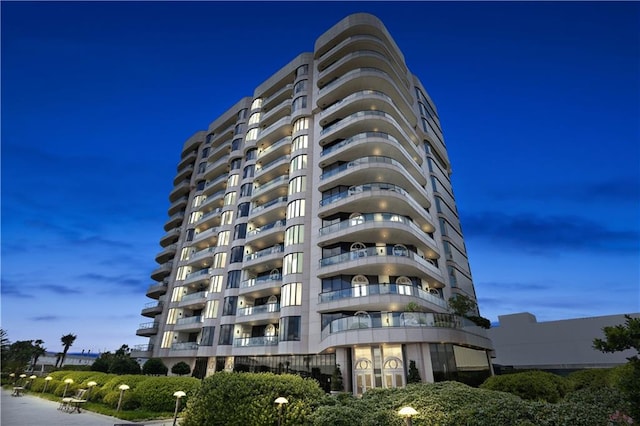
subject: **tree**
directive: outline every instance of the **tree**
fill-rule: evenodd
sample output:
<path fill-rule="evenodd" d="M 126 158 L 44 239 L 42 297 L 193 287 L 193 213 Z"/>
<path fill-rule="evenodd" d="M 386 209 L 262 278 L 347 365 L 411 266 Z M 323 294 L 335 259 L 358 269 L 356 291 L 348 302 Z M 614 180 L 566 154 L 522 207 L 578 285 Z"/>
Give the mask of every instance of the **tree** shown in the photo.
<path fill-rule="evenodd" d="M 77 337 L 77 336 L 70 333 L 71 334 L 64 335 L 61 337 L 61 341 L 63 346 L 63 350 L 62 355 L 60 359 L 60 367 L 62 367 L 64 363 L 65 358 L 68 351 L 73 344 Z M 57 368 L 57 363 L 56 366 Z"/>
<path fill-rule="evenodd" d="M 618 352 L 633 349 L 638 353 L 627 358 L 628 362 L 628 373 L 623 375 L 620 380 L 619 385 L 620 389 L 627 398 L 631 406 L 630 413 L 636 421 L 640 419 L 640 360 L 638 356 L 640 353 L 640 318 L 634 318 L 629 315 L 625 315 L 625 323 L 614 326 L 608 326 L 603 328 L 605 339 L 596 338 L 593 342 L 594 348 L 607 353 Z"/>
<path fill-rule="evenodd" d="M 456 314 L 468 319 L 480 327 L 487 329 L 490 329 L 490 321 L 487 319 L 476 314 L 477 310 L 477 304 L 474 300 L 463 294 L 457 294 L 448 299 L 449 308 Z"/>
<path fill-rule="evenodd" d="M 142 373 L 146 375 L 167 375 L 168 368 L 163 362 L 160 358 L 149 358 L 144 364 L 142 368 Z"/>
<path fill-rule="evenodd" d="M 408 370 L 407 383 L 420 383 L 422 382 L 420 374 L 416 366 L 416 362 L 414 360 L 410 360 L 409 368 Z"/>
<path fill-rule="evenodd" d="M 17 341 L 8 346 L 4 361 L 2 365 L 3 370 L 17 374 L 26 371 L 36 351 L 33 340 L 28 340 L 24 341 Z"/>
<path fill-rule="evenodd" d="M 91 366 L 91 370 L 114 374 L 141 374 L 141 369 L 139 363 L 130 356 L 130 350 L 127 345 L 123 345 L 113 353 L 108 351 L 101 354 Z"/>
<path fill-rule="evenodd" d="M 331 377 L 331 390 L 333 391 L 340 392 L 344 391 L 344 387 L 342 373 L 339 364 L 336 364 Z"/>
<path fill-rule="evenodd" d="M 34 341 L 33 350 L 31 369 L 31 370 L 35 370 L 37 362 L 40 356 L 44 355 L 46 353 L 46 349 L 41 345 L 45 342 L 42 340 L 38 339 Z"/>
<path fill-rule="evenodd" d="M 186 363 L 181 361 L 177 363 L 171 367 L 171 371 L 173 374 L 180 375 L 180 376 L 190 374 L 191 370 L 190 366 Z"/>
<path fill-rule="evenodd" d="M 5 365 L 8 352 L 10 344 L 10 342 L 7 336 L 8 336 L 7 331 L 3 329 L 0 329 L 0 352 L 1 356 L 0 361 L 0 365 Z"/>

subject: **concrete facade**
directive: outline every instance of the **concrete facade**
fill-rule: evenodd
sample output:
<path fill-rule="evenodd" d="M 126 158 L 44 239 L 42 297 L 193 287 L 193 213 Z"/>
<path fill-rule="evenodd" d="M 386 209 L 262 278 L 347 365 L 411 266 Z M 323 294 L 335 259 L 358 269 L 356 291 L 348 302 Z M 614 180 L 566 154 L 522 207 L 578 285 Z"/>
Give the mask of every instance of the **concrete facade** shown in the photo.
<path fill-rule="evenodd" d="M 533 314 L 524 312 L 515 314 L 499 316 L 499 326 L 491 328 L 488 333 L 494 345 L 496 356 L 492 363 L 503 368 L 566 371 L 588 368 L 608 368 L 627 363 L 627 358 L 635 354 L 633 350 L 614 353 L 604 353 L 593 348 L 593 339 L 604 338 L 603 328 L 625 323 L 624 314 L 543 322 L 538 322 Z M 633 313 L 631 317 L 640 317 L 640 313 Z"/>
<path fill-rule="evenodd" d="M 407 68 L 402 54 L 383 24 L 373 15 L 359 14 L 348 16 L 318 38 L 312 52 L 299 55 L 209 125 L 208 130 L 196 132 L 184 145 L 169 199 L 168 220 L 147 296 L 153 299 L 141 313 L 152 321 L 142 323 L 136 334 L 149 338 L 149 344 L 136 348 L 134 357 L 161 357 L 169 366 L 182 360 L 190 363 L 200 377 L 222 370 L 293 372 L 317 378 L 325 388 L 336 363 L 340 365 L 347 388 L 357 394 L 368 388 L 404 386 L 409 361 L 415 360 L 423 380 L 443 380 L 459 374 L 490 374 L 490 342 L 483 330 L 448 312 L 447 298 L 459 293 L 475 299 L 475 292 L 450 180 L 451 169 L 435 106 L 419 80 Z"/>

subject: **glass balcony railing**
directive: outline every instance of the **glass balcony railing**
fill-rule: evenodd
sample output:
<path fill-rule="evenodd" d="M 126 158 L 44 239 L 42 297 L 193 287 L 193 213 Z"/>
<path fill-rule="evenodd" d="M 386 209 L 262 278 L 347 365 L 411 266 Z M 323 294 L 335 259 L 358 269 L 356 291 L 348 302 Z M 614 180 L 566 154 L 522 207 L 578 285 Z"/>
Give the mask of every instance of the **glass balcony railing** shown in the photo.
<path fill-rule="evenodd" d="M 188 274 L 185 278 L 185 280 L 187 280 L 202 276 L 206 275 L 210 273 L 210 268 L 204 268 L 206 269 L 199 270 Z"/>
<path fill-rule="evenodd" d="M 269 303 L 262 305 L 257 306 L 242 308 L 238 309 L 237 314 L 239 316 L 247 316 L 268 313 L 275 313 L 280 311 L 280 303 Z"/>
<path fill-rule="evenodd" d="M 272 200 L 261 205 L 257 205 L 251 209 L 250 214 L 254 215 L 268 208 L 277 204 L 283 203 L 288 201 L 288 199 L 285 195 L 284 197 L 280 197 Z"/>
<path fill-rule="evenodd" d="M 473 325 L 471 322 L 455 315 L 440 313 L 408 312 L 372 312 L 338 319 L 333 321 L 323 328 L 322 333 L 322 340 L 332 334 L 351 330 L 364 329 L 394 327 L 392 328 L 400 327 L 450 328 L 459 329 L 465 326 Z"/>
<path fill-rule="evenodd" d="M 396 166 L 400 168 L 406 172 L 403 165 L 397 161 L 393 159 L 388 157 L 378 156 L 370 156 L 366 157 L 363 157 L 343 164 L 327 172 L 320 175 L 320 180 L 327 179 L 335 175 L 348 169 L 359 165 L 368 164 L 390 164 Z"/>
<path fill-rule="evenodd" d="M 354 298 L 358 298 L 376 295 L 400 295 L 416 297 L 434 304 L 443 308 L 447 308 L 447 303 L 439 295 L 433 294 L 415 286 L 390 283 L 381 283 L 377 284 L 361 285 L 356 287 L 328 292 L 319 294 L 319 303 L 326 303 L 334 301 Z"/>
<path fill-rule="evenodd" d="M 392 104 L 394 104 L 392 100 L 389 96 L 382 92 L 374 90 L 363 90 L 351 94 L 326 108 L 321 113 L 322 116 L 326 116 L 329 112 L 333 111 L 341 105 L 348 103 L 356 99 L 360 99 L 362 98 L 369 97 L 372 95 L 378 96 L 383 98 Z"/>
<path fill-rule="evenodd" d="M 206 298 L 207 294 L 207 291 L 200 291 L 202 292 L 198 292 L 185 295 L 182 297 L 181 302 L 185 302 L 190 301 Z"/>
<path fill-rule="evenodd" d="M 355 195 L 370 191 L 388 191 L 398 193 L 411 204 L 416 210 L 421 212 L 426 211 L 404 188 L 390 183 L 368 183 L 350 187 L 347 191 L 343 191 L 320 200 L 320 207 L 326 206 Z"/>
<path fill-rule="evenodd" d="M 354 142 L 369 138 L 381 138 L 389 140 L 391 142 L 398 144 L 397 139 L 390 135 L 386 133 L 380 132 L 363 132 L 357 134 L 342 141 L 334 145 L 327 147 L 322 150 L 320 155 L 323 156 L 332 153 L 353 142 Z"/>
<path fill-rule="evenodd" d="M 150 329 L 157 328 L 159 324 L 158 322 L 148 322 L 144 323 L 141 323 L 138 328 L 138 329 L 142 330 L 143 329 Z"/>
<path fill-rule="evenodd" d="M 176 325 L 184 325 L 201 323 L 202 321 L 202 317 L 200 316 L 190 316 L 192 317 L 181 318 L 176 320 Z"/>
<path fill-rule="evenodd" d="M 249 347 L 270 346 L 274 346 L 278 344 L 278 336 L 263 336 L 261 337 L 240 338 L 234 339 L 233 347 Z"/>
<path fill-rule="evenodd" d="M 281 139 L 273 143 L 269 146 L 263 150 L 258 152 L 258 154 L 257 158 L 259 159 L 265 155 L 285 145 L 287 145 L 291 143 L 291 138 L 292 137 L 288 136 L 286 137 Z"/>
<path fill-rule="evenodd" d="M 258 174 L 263 172 L 276 165 L 281 164 L 286 161 L 290 159 L 290 155 L 284 155 L 266 164 L 260 165 L 257 164 L 255 168 L 255 173 Z"/>
<path fill-rule="evenodd" d="M 286 219 L 282 219 L 252 230 L 247 232 L 247 237 L 257 235 L 268 230 L 284 227 L 286 223 Z"/>
<path fill-rule="evenodd" d="M 259 251 L 257 252 L 252 253 L 245 256 L 244 261 L 248 261 L 256 259 L 273 254 L 279 253 L 283 251 L 283 245 L 281 244 L 279 245 L 275 245 Z"/>
<path fill-rule="evenodd" d="M 239 288 L 248 288 L 265 284 L 272 284 L 281 282 L 282 279 L 280 273 L 276 274 L 273 274 L 256 278 L 252 278 L 242 281 Z"/>
<path fill-rule="evenodd" d="M 198 349 L 199 346 L 197 342 L 181 342 L 179 343 L 175 343 L 171 345 L 171 349 L 174 350 L 194 350 Z"/>
<path fill-rule="evenodd" d="M 388 246 L 383 248 L 377 247 L 370 247 L 352 251 L 329 257 L 320 259 L 320 267 L 324 267 L 361 259 L 368 257 L 395 256 L 408 258 L 413 260 L 429 269 L 440 273 L 434 260 L 424 258 L 409 250 L 402 246 Z"/>
<path fill-rule="evenodd" d="M 431 239 L 433 239 L 430 235 L 425 232 L 409 218 L 403 216 L 390 213 L 368 213 L 330 225 L 320 228 L 319 233 L 322 236 L 331 234 L 345 229 L 350 228 L 366 223 L 385 223 L 394 224 L 399 223 L 407 226 L 414 231 L 425 235 Z"/>
<path fill-rule="evenodd" d="M 280 185 L 284 183 L 288 183 L 289 179 L 289 175 L 284 175 L 260 185 L 254 184 L 253 196 L 263 192 L 269 189 Z"/>
<path fill-rule="evenodd" d="M 359 111 L 344 118 L 337 122 L 326 127 L 321 130 L 320 135 L 324 135 L 331 131 L 339 126 L 346 124 L 360 118 L 365 117 L 370 117 L 375 116 L 384 117 L 392 121 L 397 124 L 394 118 L 389 114 L 383 111 Z"/>

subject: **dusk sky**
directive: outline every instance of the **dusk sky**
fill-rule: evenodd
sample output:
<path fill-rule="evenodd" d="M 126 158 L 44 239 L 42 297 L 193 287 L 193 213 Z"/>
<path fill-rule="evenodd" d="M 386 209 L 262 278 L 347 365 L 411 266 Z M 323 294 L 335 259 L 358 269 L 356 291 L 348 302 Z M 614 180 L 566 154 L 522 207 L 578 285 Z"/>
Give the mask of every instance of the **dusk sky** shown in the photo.
<path fill-rule="evenodd" d="M 541 321 L 640 312 L 640 4 L 636 2 L 481 2 L 235 3 L 111 2 L 1 2 L 1 104 L 2 250 L 1 291 L 2 325 L 11 341 L 43 338 L 48 351 L 61 351 L 60 336 L 71 333 L 79 336 L 70 351 L 104 351 L 148 342 L 134 334 L 140 323 L 152 321 L 140 315 L 151 279 L 169 205 L 168 197 L 184 141 L 207 125 L 301 52 L 312 51 L 316 38 L 348 14 L 366 11 L 380 17 L 403 52 L 409 69 L 419 77 L 437 106 L 453 169 L 452 179 L 482 315 L 497 323 L 499 315 L 529 311 Z"/>

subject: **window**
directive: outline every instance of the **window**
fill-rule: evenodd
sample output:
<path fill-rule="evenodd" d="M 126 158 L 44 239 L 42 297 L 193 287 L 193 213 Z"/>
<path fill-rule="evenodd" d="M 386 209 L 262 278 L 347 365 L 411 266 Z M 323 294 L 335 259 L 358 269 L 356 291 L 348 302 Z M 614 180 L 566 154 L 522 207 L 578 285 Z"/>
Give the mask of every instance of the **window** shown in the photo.
<path fill-rule="evenodd" d="M 247 166 L 243 169 L 243 179 L 254 177 L 255 173 L 255 165 L 252 164 Z"/>
<path fill-rule="evenodd" d="M 180 268 L 179 266 L 176 276 L 176 280 L 184 280 L 189 273 L 190 273 L 191 269 L 188 267 L 181 266 Z"/>
<path fill-rule="evenodd" d="M 301 199 L 299 200 L 295 200 L 288 204 L 287 209 L 286 220 L 291 219 L 297 217 L 301 217 L 305 216 L 305 199 Z"/>
<path fill-rule="evenodd" d="M 184 247 L 183 249 L 182 247 L 180 258 L 181 261 L 187 260 L 189 259 L 190 249 L 189 247 Z M 178 279 L 177 276 L 176 279 Z"/>
<path fill-rule="evenodd" d="M 301 320 L 301 316 L 291 316 L 289 317 L 284 317 L 280 319 L 279 334 L 280 334 L 279 339 L 281 341 L 300 341 Z"/>
<path fill-rule="evenodd" d="M 225 252 L 221 253 L 217 253 L 214 255 L 212 267 L 215 268 L 223 268 L 227 265 L 226 264 L 227 253 Z"/>
<path fill-rule="evenodd" d="M 297 253 L 293 253 L 285 255 L 283 259 L 283 274 L 287 274 L 302 273 L 303 265 L 303 253 L 299 252 L 295 252 Z"/>
<path fill-rule="evenodd" d="M 214 138 L 214 134 L 212 134 L 214 133 L 207 135 L 205 143 L 208 144 L 210 144 L 213 138 Z"/>
<path fill-rule="evenodd" d="M 204 316 L 207 319 L 216 318 L 218 314 L 218 310 L 219 302 L 218 300 L 209 300 L 211 301 L 207 301 L 207 303 L 205 307 Z"/>
<path fill-rule="evenodd" d="M 225 324 L 220 326 L 220 331 L 218 343 L 220 345 L 231 345 L 233 342 L 233 333 L 234 325 L 229 324 L 229 325 Z"/>
<path fill-rule="evenodd" d="M 242 223 L 237 225 L 236 225 L 234 229 L 234 240 L 242 239 L 246 238 L 246 233 L 247 225 L 246 223 Z"/>
<path fill-rule="evenodd" d="M 295 157 L 291 160 L 290 164 L 290 168 L 291 172 L 297 171 L 298 170 L 305 169 L 307 165 L 307 156 L 306 154 L 302 154 Z"/>
<path fill-rule="evenodd" d="M 164 349 L 170 348 L 173 342 L 174 338 L 174 332 L 170 331 L 168 331 L 163 334 L 163 337 L 161 347 Z"/>
<path fill-rule="evenodd" d="M 241 186 L 240 195 L 242 197 L 251 196 L 252 194 L 253 184 L 251 183 L 247 183 L 249 184 L 244 184 Z"/>
<path fill-rule="evenodd" d="M 230 163 L 230 170 L 235 170 L 240 168 L 241 166 L 242 159 L 238 158 L 237 159 L 233 159 Z"/>
<path fill-rule="evenodd" d="M 217 244 L 218 247 L 228 245 L 230 236 L 230 231 L 223 231 L 218 233 L 218 237 Z"/>
<path fill-rule="evenodd" d="M 190 215 L 189 219 L 189 223 L 191 224 L 197 222 L 202 216 L 202 212 L 192 212 Z"/>
<path fill-rule="evenodd" d="M 297 282 L 283 285 L 281 291 L 281 306 L 300 306 L 302 303 L 302 283 Z"/>
<path fill-rule="evenodd" d="M 248 131 L 245 137 L 245 140 L 248 141 L 252 141 L 257 139 L 259 130 L 258 128 L 253 128 Z"/>
<path fill-rule="evenodd" d="M 222 204 L 226 206 L 229 205 L 235 205 L 236 203 L 237 193 L 234 191 L 227 193 L 224 198 L 224 203 Z"/>
<path fill-rule="evenodd" d="M 228 289 L 235 288 L 239 288 L 241 275 L 241 271 L 239 270 L 233 270 L 228 273 L 227 279 L 227 283 L 226 288 Z"/>
<path fill-rule="evenodd" d="M 204 201 L 206 198 L 206 196 L 202 195 L 198 195 L 193 198 L 192 205 L 193 207 L 197 207 L 201 205 Z"/>
<path fill-rule="evenodd" d="M 261 115 L 258 111 L 257 113 L 253 113 L 249 118 L 248 124 L 250 125 L 254 124 L 259 123 L 261 116 Z"/>
<path fill-rule="evenodd" d="M 242 262 L 243 258 L 244 250 L 244 246 L 236 246 L 231 249 L 230 263 Z"/>
<path fill-rule="evenodd" d="M 307 96 L 305 95 L 297 98 L 293 101 L 292 106 L 292 112 L 295 111 L 306 108 L 307 106 Z"/>
<path fill-rule="evenodd" d="M 260 98 L 258 98 L 254 100 L 251 105 L 251 110 L 252 110 L 256 109 L 261 108 L 262 104 L 262 99 Z"/>
<path fill-rule="evenodd" d="M 199 163 L 198 168 L 198 173 L 204 173 L 206 169 L 207 162 L 206 161 L 202 161 L 204 162 Z"/>
<path fill-rule="evenodd" d="M 257 156 L 257 148 L 252 148 L 247 151 L 245 157 L 245 161 L 247 161 L 254 160 Z"/>
<path fill-rule="evenodd" d="M 217 293 L 221 292 L 222 288 L 223 275 L 213 275 L 210 280 L 209 292 L 212 293 Z"/>
<path fill-rule="evenodd" d="M 242 139 L 234 139 L 231 144 L 231 150 L 234 151 L 240 149 L 242 143 Z"/>
<path fill-rule="evenodd" d="M 308 75 L 309 71 L 309 65 L 307 64 L 303 65 L 302 65 L 296 69 L 296 77 L 300 77 L 303 76 Z"/>
<path fill-rule="evenodd" d="M 227 188 L 232 187 L 237 185 L 239 180 L 239 175 L 237 174 L 233 174 L 229 176 L 227 180 Z"/>
<path fill-rule="evenodd" d="M 300 244 L 304 242 L 304 225 L 296 225 L 286 229 L 284 243 L 285 247 L 291 245 L 296 244 Z"/>
<path fill-rule="evenodd" d="M 308 135 L 302 135 L 293 139 L 292 144 L 292 152 L 302 149 L 304 149 L 308 148 Z"/>
<path fill-rule="evenodd" d="M 247 115 L 248 112 L 246 108 L 245 109 L 241 109 L 238 113 L 237 118 L 238 120 L 242 120 L 246 119 Z"/>
<path fill-rule="evenodd" d="M 192 241 L 195 234 L 195 230 L 193 229 L 188 229 L 187 232 L 186 237 L 186 241 Z"/>
<path fill-rule="evenodd" d="M 306 176 L 300 176 L 291 180 L 289 183 L 288 193 L 289 195 L 300 192 L 304 192 L 306 189 Z"/>
<path fill-rule="evenodd" d="M 214 333 L 215 327 L 211 326 L 207 326 L 202 328 L 200 340 L 199 345 L 202 346 L 212 346 L 213 344 Z"/>
<path fill-rule="evenodd" d="M 244 203 L 240 203 L 238 206 L 238 217 L 244 217 L 248 216 L 250 208 L 250 203 L 246 202 Z"/>
<path fill-rule="evenodd" d="M 202 149 L 202 158 L 205 159 L 208 157 L 210 150 L 209 146 Z"/>
<path fill-rule="evenodd" d="M 309 118 L 305 117 L 299 119 L 294 122 L 293 127 L 293 132 L 295 132 L 308 129 L 309 127 Z"/>
<path fill-rule="evenodd" d="M 234 129 L 234 135 L 239 135 L 243 132 L 244 128 L 244 125 L 242 124 L 237 124 Z"/>
<path fill-rule="evenodd" d="M 221 225 L 227 225 L 232 223 L 233 217 L 233 211 L 229 210 L 222 212 L 221 217 Z"/>
<path fill-rule="evenodd" d="M 223 309 L 222 315 L 225 316 L 236 315 L 237 297 L 238 296 L 230 296 L 224 298 Z"/>
<path fill-rule="evenodd" d="M 300 80 L 294 85 L 293 90 L 294 94 L 296 94 L 302 91 L 308 90 L 307 89 L 307 84 L 308 80 Z"/>

